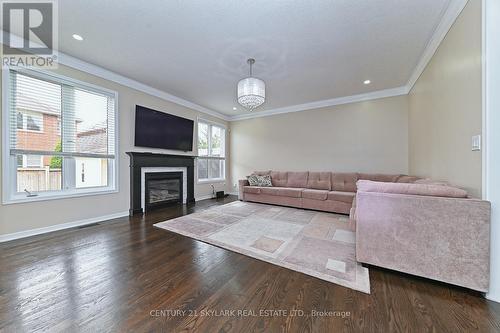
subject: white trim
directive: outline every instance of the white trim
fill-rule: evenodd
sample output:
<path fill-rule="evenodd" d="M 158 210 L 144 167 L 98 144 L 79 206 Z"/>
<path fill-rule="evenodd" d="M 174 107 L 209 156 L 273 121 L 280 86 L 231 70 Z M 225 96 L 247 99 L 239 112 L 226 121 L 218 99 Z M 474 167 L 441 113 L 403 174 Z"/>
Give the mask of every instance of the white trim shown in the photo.
<path fill-rule="evenodd" d="M 500 125 L 500 97 L 498 93 L 500 86 L 500 46 L 497 40 L 500 33 L 500 2 L 496 0 L 482 0 L 482 6 L 483 24 L 482 28 L 483 50 L 483 136 L 483 197 L 491 203 L 490 238 L 490 280 L 489 291 L 486 295 L 486 298 L 500 303 L 500 189 L 498 185 L 500 178 L 500 133 L 497 129 Z"/>
<path fill-rule="evenodd" d="M 207 120 L 198 116 L 196 126 L 196 161 L 195 165 L 196 179 L 196 183 L 200 184 L 221 183 L 226 181 L 226 177 L 227 159 L 226 154 L 228 138 L 228 130 L 226 126 L 217 122 Z M 216 160 L 223 161 L 223 178 L 206 178 L 200 179 L 198 172 L 198 159 Z M 222 129 L 224 132 L 224 140 L 222 144 L 221 148 L 224 152 L 224 156 L 212 156 L 211 154 L 212 146 L 211 148 L 212 132 L 212 128 L 215 127 Z M 199 152 L 198 148 L 199 144 L 199 125 L 200 123 L 204 124 L 208 126 L 208 155 L 199 156 Z M 210 171 L 207 169 L 207 173 Z"/>
<path fill-rule="evenodd" d="M 435 53 L 448 32 L 466 5 L 469 0 L 450 0 L 450 2 L 444 13 L 431 38 L 428 42 L 424 51 L 419 60 L 408 81 L 406 86 L 409 92 L 423 72 Z"/>
<path fill-rule="evenodd" d="M 195 201 L 198 201 L 210 199 L 215 199 L 211 193 L 210 195 L 206 195 L 195 197 Z"/>
<path fill-rule="evenodd" d="M 453 24 L 467 4 L 468 0 L 450 0 L 449 4 L 444 12 L 441 20 L 434 31 L 432 36 L 428 42 L 423 53 L 420 58 L 407 83 L 405 86 L 375 91 L 367 93 L 348 96 L 312 102 L 263 111 L 239 115 L 231 116 L 228 121 L 235 121 L 256 118 L 301 111 L 352 103 L 402 95 L 407 95 L 411 90 L 433 56 Z"/>
<path fill-rule="evenodd" d="M 52 82 L 56 84 L 64 84 L 68 85 L 85 90 L 94 92 L 100 95 L 107 95 L 110 97 L 116 97 L 118 93 L 114 90 L 81 80 L 52 71 L 35 67 L 14 67 L 4 66 L 3 69 L 7 71 L 8 70 L 12 70 L 19 73 L 33 78 Z"/>
<path fill-rule="evenodd" d="M 211 193 L 210 195 L 206 195 L 195 197 L 195 201 L 207 200 L 208 199 L 216 199 Z M 230 192 L 225 192 L 225 194 L 233 195 L 238 196 L 238 193 Z"/>
<path fill-rule="evenodd" d="M 108 186 L 106 187 L 100 187 L 82 188 L 77 190 L 71 191 L 50 191 L 36 192 L 37 196 L 32 197 L 28 197 L 23 194 L 14 194 L 9 198 L 5 198 L 1 204 L 6 205 L 43 201 L 63 199 L 76 198 L 80 197 L 101 195 L 117 193 L 119 192 L 118 189 L 113 189 Z"/>
<path fill-rule="evenodd" d="M 222 183 L 226 182 L 226 179 L 224 178 L 214 178 L 210 179 L 198 179 L 197 184 L 209 184 Z M 198 157 L 201 158 L 203 157 Z"/>
<path fill-rule="evenodd" d="M 274 109 L 233 116 L 229 120 L 233 121 L 257 118 L 275 115 L 309 110 L 339 105 L 371 100 L 408 94 L 408 88 L 405 86 L 395 88 L 382 90 L 366 93 L 330 99 L 295 105 Z"/>
<path fill-rule="evenodd" d="M 198 116 L 197 119 L 197 123 L 200 122 L 206 123 L 210 125 L 213 125 L 227 129 L 227 126 L 224 124 L 216 121 L 210 120 L 204 117 L 200 116 Z"/>
<path fill-rule="evenodd" d="M 481 57 L 482 67 L 482 114 L 482 132 L 481 143 L 482 147 L 481 151 L 482 155 L 482 199 L 486 201 L 487 193 L 487 186 L 488 188 L 487 179 L 487 174 L 488 170 L 487 166 L 488 160 L 488 156 L 487 152 L 488 146 L 488 128 L 487 95 L 486 91 L 487 89 L 487 67 L 486 60 L 487 62 L 486 50 L 487 52 L 486 43 L 487 42 L 486 35 L 486 12 L 487 0 L 482 0 L 482 11 L 481 15 L 482 19 L 482 34 L 481 38 L 482 46 L 482 53 Z"/>
<path fill-rule="evenodd" d="M 174 172 L 182 172 L 183 182 L 183 194 L 182 203 L 185 204 L 187 203 L 187 167 L 142 167 L 141 170 L 141 208 L 144 214 L 146 212 L 145 195 L 145 177 L 147 173 Z"/>
<path fill-rule="evenodd" d="M 83 196 L 96 195 L 115 193 L 119 192 L 119 134 L 119 114 L 118 110 L 119 106 L 119 95 L 116 91 L 69 77 L 42 69 L 36 68 L 25 68 L 4 66 L 2 69 L 2 113 L 1 126 L 4 133 L 2 155 L 2 204 L 11 204 L 79 197 Z M 21 74 L 29 75 L 43 80 L 47 80 L 69 85 L 107 95 L 114 98 L 114 116 L 115 120 L 114 127 L 114 144 L 115 154 L 108 168 L 110 173 L 107 179 L 111 182 L 105 187 L 82 189 L 77 189 L 55 191 L 37 192 L 38 196 L 34 197 L 27 197 L 23 195 L 16 194 L 17 190 L 13 181 L 11 171 L 17 168 L 17 161 L 11 159 L 10 150 L 10 126 L 8 126 L 9 121 L 10 103 L 10 71 L 11 69 Z"/>
<path fill-rule="evenodd" d="M 449 30 L 469 0 L 450 0 L 449 4 L 444 12 L 441 20 L 436 27 L 406 85 L 398 87 L 375 91 L 367 93 L 353 95 L 318 101 L 251 113 L 229 116 L 167 93 L 119 74 L 60 52 L 58 62 L 62 64 L 122 85 L 165 100 L 215 117 L 229 122 L 275 115 L 333 106 L 371 100 L 408 94 L 411 90 L 431 59 Z M 12 39 L 21 39 L 19 36 L 11 35 Z"/>
<path fill-rule="evenodd" d="M 105 221 L 108 222 L 113 219 L 124 217 L 129 215 L 129 211 L 124 211 L 126 212 L 122 212 L 95 217 L 71 222 L 58 224 L 46 227 L 27 230 L 8 234 L 0 235 L 0 243 L 33 236 L 47 233 L 76 227 Z"/>
<path fill-rule="evenodd" d="M 2 203 L 5 204 L 6 202 L 6 195 L 11 193 L 15 190 L 9 172 L 11 168 L 17 167 L 17 160 L 15 167 L 10 157 L 10 149 L 9 145 L 10 141 L 10 129 L 8 125 L 9 119 L 9 112 L 8 107 L 10 103 L 9 89 L 5 88 L 10 85 L 9 78 L 9 71 L 4 67 L 2 70 L 2 110 L 1 127 L 3 132 L 2 145 Z"/>
<path fill-rule="evenodd" d="M 117 73 L 60 52 L 58 52 L 58 63 L 96 76 L 119 84 L 142 92 L 159 98 L 215 117 L 228 121 L 229 117 L 223 114 L 176 96 L 162 91 L 135 80 L 129 78 Z M 22 38 L 16 35 L 12 34 L 10 36 L 11 40 L 20 42 Z M 0 29 L 0 32 L 3 37 L 4 31 Z"/>
<path fill-rule="evenodd" d="M 218 112 L 189 101 L 139 82 L 103 68 L 86 62 L 63 53 L 59 53 L 59 63 L 85 72 L 105 79 L 142 92 L 179 105 L 228 121 L 228 116 Z"/>

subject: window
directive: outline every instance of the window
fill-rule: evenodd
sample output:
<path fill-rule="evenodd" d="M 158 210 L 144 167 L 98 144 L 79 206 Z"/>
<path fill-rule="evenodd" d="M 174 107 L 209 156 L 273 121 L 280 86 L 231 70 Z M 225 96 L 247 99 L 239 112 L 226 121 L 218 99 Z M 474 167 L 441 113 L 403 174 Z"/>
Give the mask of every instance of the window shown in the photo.
<path fill-rule="evenodd" d="M 225 179 L 225 128 L 220 125 L 213 124 L 199 119 L 198 124 L 198 152 L 197 167 L 198 181 L 200 182 L 221 181 Z"/>
<path fill-rule="evenodd" d="M 20 130 L 27 130 L 37 132 L 43 132 L 43 113 L 24 111 L 17 111 L 16 128 Z"/>
<path fill-rule="evenodd" d="M 43 167 L 43 157 L 39 155 L 23 155 L 23 166 L 26 168 L 39 168 Z"/>
<path fill-rule="evenodd" d="M 4 187 L 6 203 L 52 197 L 80 195 L 115 190 L 115 93 L 54 75 L 25 69 L 10 69 L 3 86 L 7 91 L 7 103 L 4 111 L 6 114 L 4 127 L 7 131 L 8 143 L 4 148 L 5 157 Z M 27 197 L 25 190 L 38 195 L 35 197 Z"/>
<path fill-rule="evenodd" d="M 17 154 L 16 159 L 17 168 L 21 169 L 24 168 L 42 168 L 43 166 L 43 156 L 37 155 L 18 155 Z"/>

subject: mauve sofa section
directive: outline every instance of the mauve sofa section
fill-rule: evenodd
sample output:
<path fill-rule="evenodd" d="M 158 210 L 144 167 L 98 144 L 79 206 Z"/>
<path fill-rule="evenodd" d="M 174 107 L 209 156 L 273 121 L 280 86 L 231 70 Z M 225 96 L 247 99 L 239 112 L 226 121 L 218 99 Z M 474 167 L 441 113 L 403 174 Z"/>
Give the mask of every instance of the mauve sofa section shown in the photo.
<path fill-rule="evenodd" d="M 402 184 L 358 182 L 358 190 L 355 202 L 356 234 L 356 255 L 359 262 L 370 264 L 449 283 L 484 292 L 488 290 L 489 282 L 489 251 L 490 203 L 482 200 L 465 198 L 463 190 L 441 185 Z"/>
<path fill-rule="evenodd" d="M 312 172 L 304 171 L 300 172 L 292 171 L 271 171 L 257 171 L 252 174 L 261 175 L 270 175 L 273 187 L 261 187 L 249 186 L 248 180 L 239 180 L 239 200 L 273 204 L 331 212 L 345 214 L 349 214 L 356 194 L 358 179 L 373 179 L 391 181 L 395 181 L 400 178 L 400 175 L 366 174 L 350 173 L 328 172 Z"/>
<path fill-rule="evenodd" d="M 245 193 L 245 201 L 257 202 L 258 203 L 273 204 L 277 205 L 293 207 L 298 208 L 302 208 L 302 198 L 291 197 L 265 194 L 261 194 Z"/>

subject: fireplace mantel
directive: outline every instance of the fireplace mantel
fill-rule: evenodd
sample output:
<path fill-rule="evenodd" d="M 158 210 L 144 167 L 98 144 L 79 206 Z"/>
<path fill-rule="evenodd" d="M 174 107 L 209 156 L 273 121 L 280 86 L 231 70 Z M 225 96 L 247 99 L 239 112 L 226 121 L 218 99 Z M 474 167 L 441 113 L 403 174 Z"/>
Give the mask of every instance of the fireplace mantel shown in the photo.
<path fill-rule="evenodd" d="M 195 202 L 194 195 L 194 165 L 196 156 L 164 154 L 141 152 L 127 152 L 130 158 L 130 205 L 129 214 L 131 215 L 143 212 L 141 205 L 141 168 L 150 167 L 186 167 L 187 175 L 187 196 L 186 200 L 187 204 Z"/>

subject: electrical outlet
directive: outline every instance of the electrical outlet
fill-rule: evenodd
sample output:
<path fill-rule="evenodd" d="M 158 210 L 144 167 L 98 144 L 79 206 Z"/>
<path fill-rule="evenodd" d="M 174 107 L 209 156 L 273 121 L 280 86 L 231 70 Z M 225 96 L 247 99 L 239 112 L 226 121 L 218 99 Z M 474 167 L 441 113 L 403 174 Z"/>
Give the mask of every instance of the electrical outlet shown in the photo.
<path fill-rule="evenodd" d="M 476 136 L 472 136 L 472 151 L 480 151 L 481 149 L 481 135 L 474 135 Z"/>

